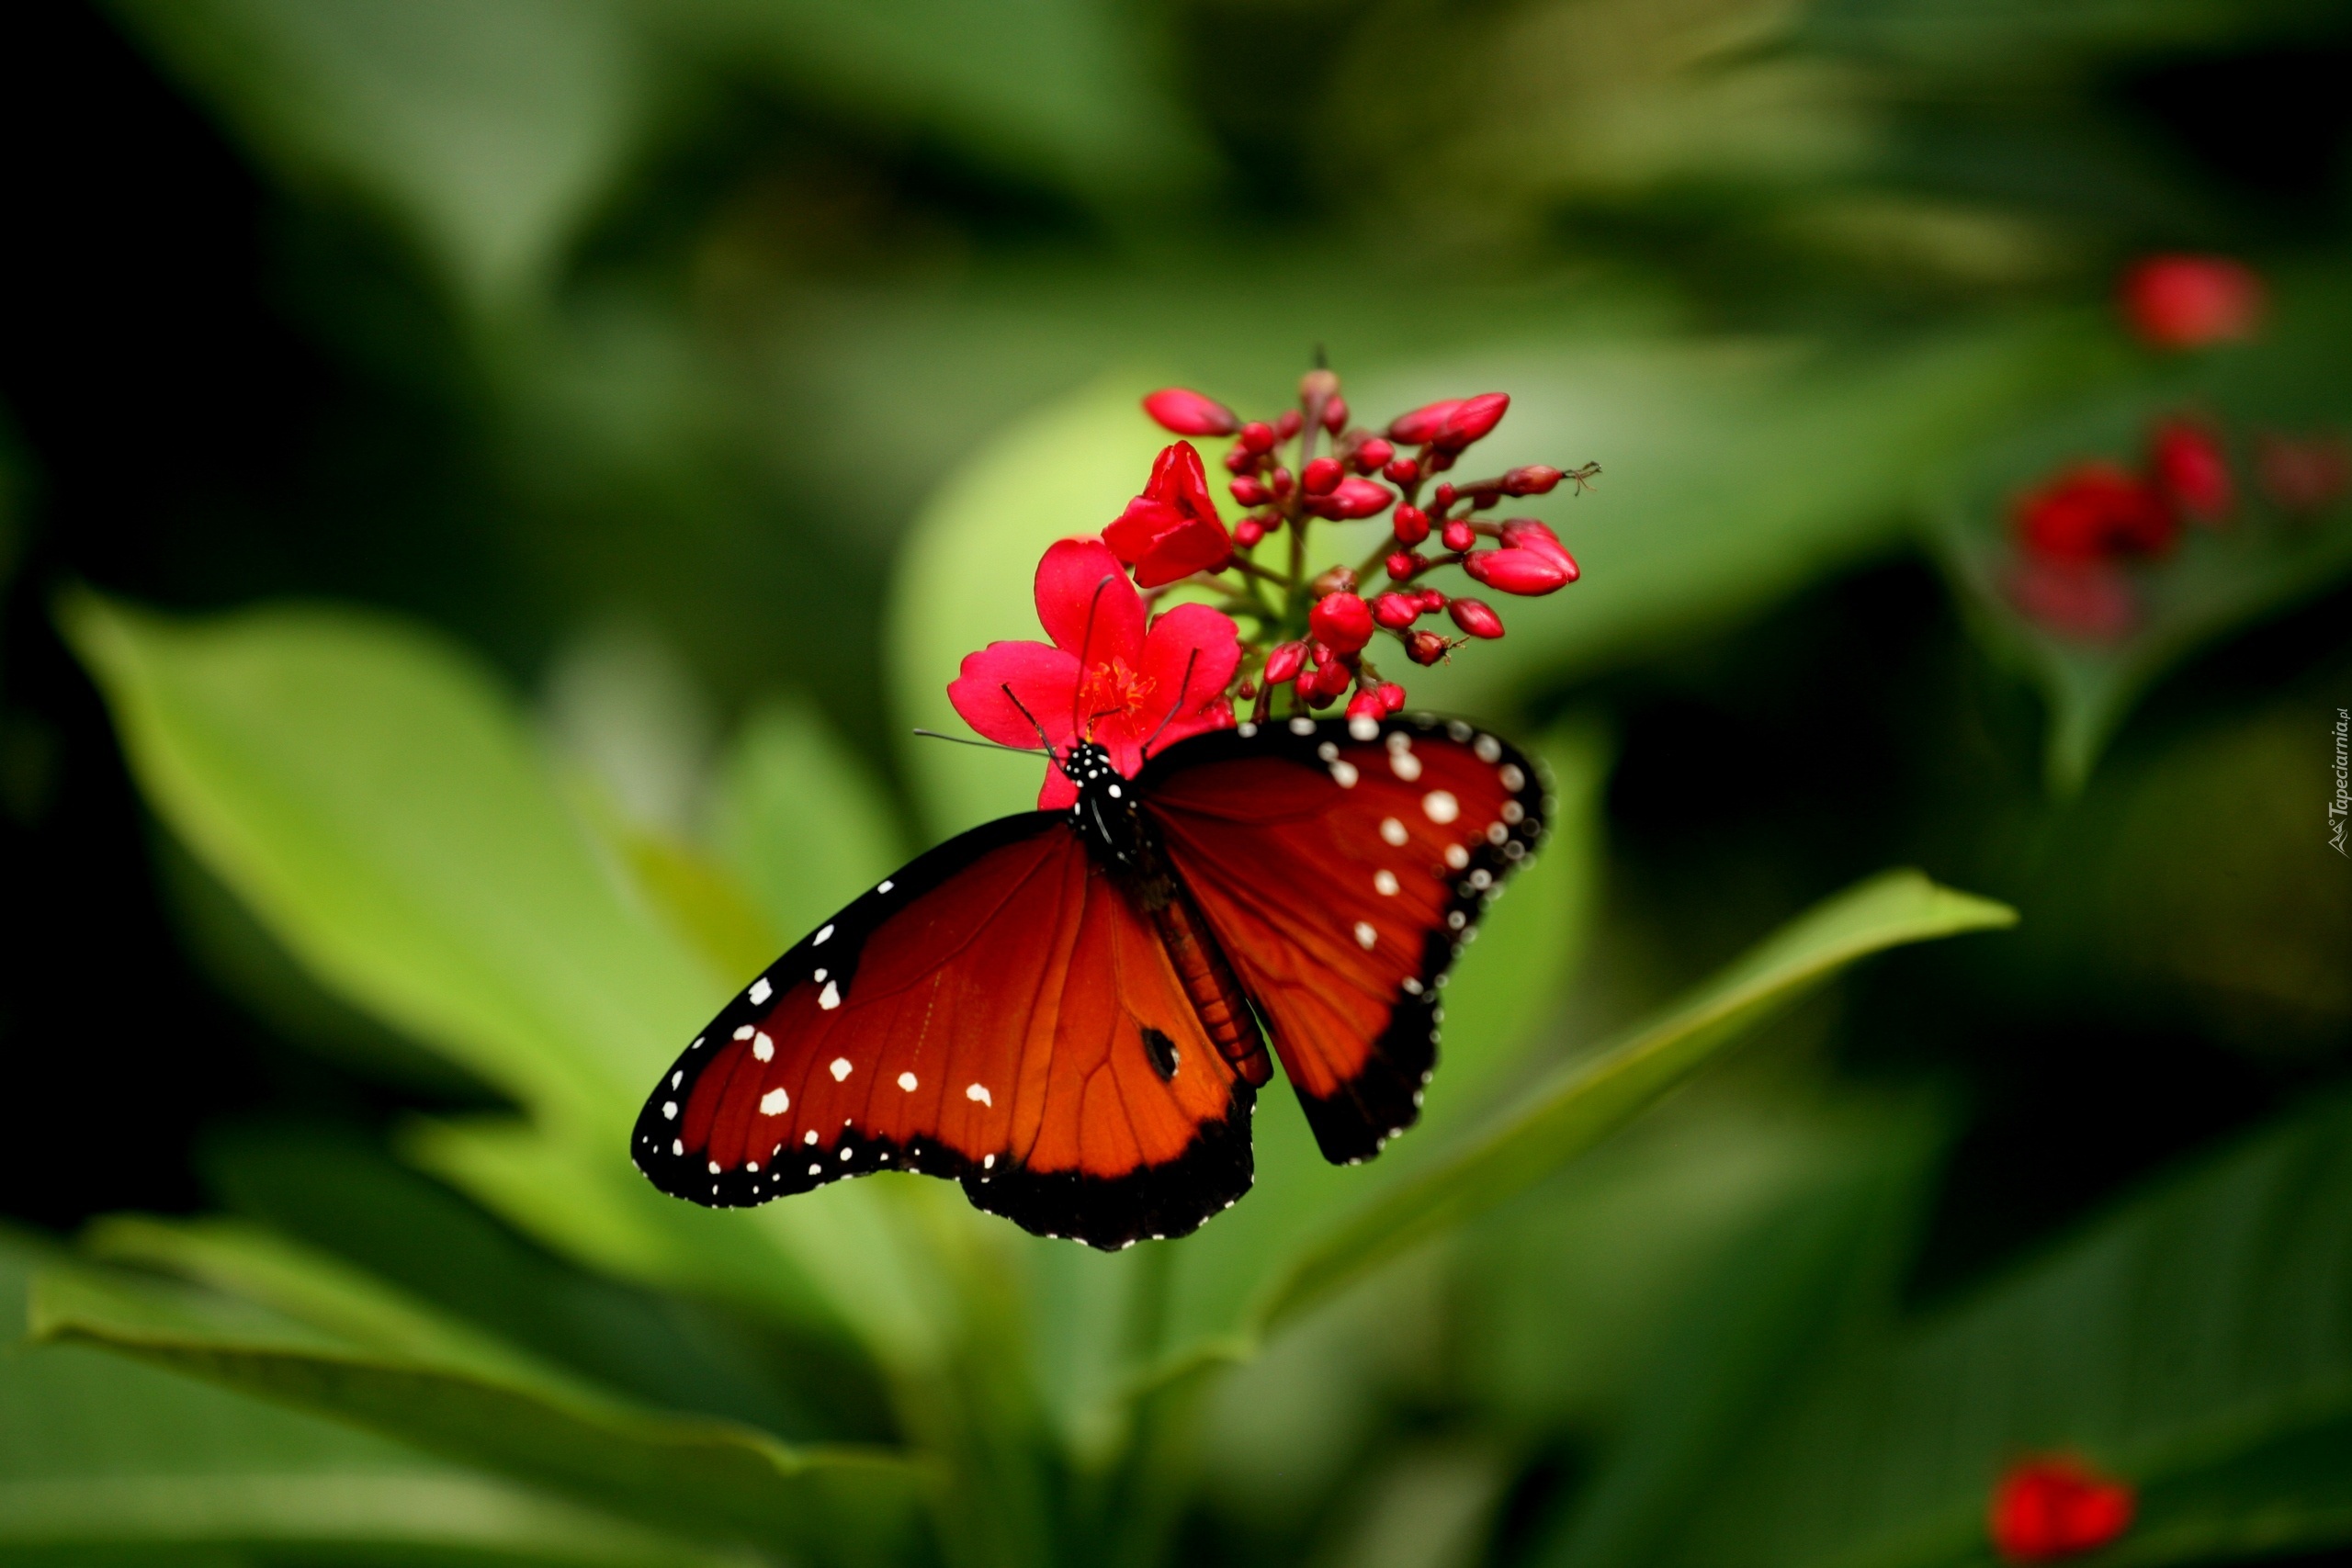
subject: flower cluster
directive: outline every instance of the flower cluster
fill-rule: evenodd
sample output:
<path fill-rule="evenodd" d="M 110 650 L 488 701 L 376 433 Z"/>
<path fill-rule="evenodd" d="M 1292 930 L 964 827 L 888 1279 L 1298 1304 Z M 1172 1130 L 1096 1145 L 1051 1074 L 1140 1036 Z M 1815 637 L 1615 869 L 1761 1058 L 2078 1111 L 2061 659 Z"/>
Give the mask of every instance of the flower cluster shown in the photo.
<path fill-rule="evenodd" d="M 2240 509 L 2241 479 L 2222 430 L 2203 418 L 2177 413 L 2153 422 L 2140 463 L 2086 460 L 2067 466 L 2018 498 L 2011 514 L 2019 556 L 2007 585 L 2014 604 L 2031 618 L 2064 635 L 2092 641 L 2114 640 L 2138 624 L 2137 601 L 2124 565 L 2164 558 L 2175 549 L 2188 524 L 2221 530 L 2231 525 Z M 2309 515 L 2334 504 L 2352 483 L 2352 450 L 2326 436 L 2297 438 L 2265 433 L 2255 440 L 2254 490 L 2272 509 L 2290 519 Z"/>
<path fill-rule="evenodd" d="M 1148 751 L 1193 733 L 1235 723 L 1236 703 L 1250 705 L 1254 719 L 1327 709 L 1345 699 L 1348 718 L 1375 721 L 1405 705 L 1406 689 L 1377 668 L 1373 651 L 1385 638 L 1415 665 L 1436 664 L 1470 641 L 1504 637 L 1503 618 L 1485 599 L 1446 592 L 1429 580 L 1446 568 L 1500 595 L 1546 595 L 1577 580 L 1579 568 L 1552 529 L 1533 517 L 1490 518 L 1503 502 L 1584 486 L 1600 469 L 1528 465 L 1469 481 L 1443 477 L 1505 417 L 1510 400 L 1499 391 L 1426 405 L 1374 430 L 1353 423 L 1337 375 L 1318 367 L 1301 379 L 1298 405 L 1272 420 L 1250 421 L 1196 390 L 1164 389 L 1143 400 L 1145 413 L 1178 437 L 1228 437 L 1226 488 L 1242 514 L 1227 528 L 1197 448 L 1181 438 L 1159 454 L 1143 491 L 1094 538 L 1061 541 L 1047 551 L 1036 576 L 1036 610 L 1053 642 L 998 642 L 967 659 L 949 697 L 978 732 L 1002 744 L 1062 752 L 1075 739 L 1092 738 L 1131 775 Z M 1359 564 L 1309 569 L 1309 533 L 1316 525 L 1385 517 L 1387 534 Z M 1180 585 L 1217 594 L 1218 608 L 1185 604 L 1151 617 L 1152 602 Z M 1039 804 L 1051 808 L 1074 799 L 1074 785 L 1053 769 Z"/>

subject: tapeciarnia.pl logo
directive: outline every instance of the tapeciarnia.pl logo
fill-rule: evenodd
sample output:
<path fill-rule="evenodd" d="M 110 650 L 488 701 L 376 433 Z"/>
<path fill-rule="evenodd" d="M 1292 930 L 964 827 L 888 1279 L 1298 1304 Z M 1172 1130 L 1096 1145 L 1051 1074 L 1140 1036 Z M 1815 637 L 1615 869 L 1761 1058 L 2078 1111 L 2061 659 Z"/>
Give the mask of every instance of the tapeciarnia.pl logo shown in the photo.
<path fill-rule="evenodd" d="M 2352 816 L 2352 793 L 2347 787 L 2352 782 L 2352 756 L 2348 756 L 2347 740 L 2352 738 L 2352 711 L 2339 705 L 2332 732 L 2334 740 L 2334 795 L 2327 807 L 2330 844 L 2340 855 L 2352 858 L 2346 848 L 2347 818 Z"/>

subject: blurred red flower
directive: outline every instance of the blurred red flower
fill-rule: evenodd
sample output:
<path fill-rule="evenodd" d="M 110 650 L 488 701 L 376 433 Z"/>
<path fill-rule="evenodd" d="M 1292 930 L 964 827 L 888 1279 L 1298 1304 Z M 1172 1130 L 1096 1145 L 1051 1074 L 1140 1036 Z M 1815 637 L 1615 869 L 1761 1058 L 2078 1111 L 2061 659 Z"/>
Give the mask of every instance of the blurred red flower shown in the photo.
<path fill-rule="evenodd" d="M 2324 435 L 2302 438 L 2267 434 L 2256 438 L 2256 480 L 2265 499 L 2278 510 L 2290 515 L 2310 515 L 2328 509 L 2352 488 L 2352 450 L 2341 437 Z"/>
<path fill-rule="evenodd" d="M 1180 441 L 1161 450 L 1146 489 L 1104 532 L 1103 539 L 1122 562 L 1134 567 L 1137 585 L 1147 588 L 1160 586 L 1199 571 L 1220 570 L 1230 558 L 1232 543 L 1209 493 L 1201 457 L 1189 442 Z"/>
<path fill-rule="evenodd" d="M 2015 1463 L 1997 1483 L 1991 1503 L 1989 1527 L 1995 1547 L 2006 1560 L 2018 1562 L 2047 1562 L 2092 1551 L 2118 1539 L 2131 1524 L 2136 1499 L 2129 1485 L 2100 1476 L 2081 1461 L 2067 1456 L 2037 1456 Z"/>
<path fill-rule="evenodd" d="M 2158 348 L 2183 349 L 2251 338 L 2258 330 L 2267 305 L 2267 292 L 2259 276 L 2244 264 L 2221 255 L 2160 254 L 2144 258 L 2126 272 L 2120 289 L 2120 304 L 2129 326 L 2144 343 Z"/>
<path fill-rule="evenodd" d="M 2152 484 L 2113 463 L 2095 460 L 2072 465 L 2018 502 L 2014 518 L 2020 541 L 2029 553 L 2047 560 L 2085 562 L 2109 559 L 2121 555 L 2162 555 L 2177 538 L 2178 520 L 2162 493 Z"/>
<path fill-rule="evenodd" d="M 2148 462 L 2156 484 L 2174 507 L 2188 517 L 2209 524 L 2223 521 L 2235 506 L 2235 489 L 2225 452 L 2218 436 L 2207 426 L 2186 418 L 2160 421 L 2152 433 Z"/>

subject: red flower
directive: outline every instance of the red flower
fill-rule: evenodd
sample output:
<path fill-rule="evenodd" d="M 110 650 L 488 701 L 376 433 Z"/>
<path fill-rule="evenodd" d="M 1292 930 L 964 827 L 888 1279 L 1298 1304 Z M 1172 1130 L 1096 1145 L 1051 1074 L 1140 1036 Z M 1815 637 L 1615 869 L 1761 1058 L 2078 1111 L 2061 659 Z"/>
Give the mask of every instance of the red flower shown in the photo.
<path fill-rule="evenodd" d="M 1352 653 L 1363 648 L 1374 633 L 1374 612 L 1354 592 L 1335 592 L 1319 600 L 1309 611 L 1309 626 L 1313 636 L 1340 653 Z"/>
<path fill-rule="evenodd" d="M 2234 486 L 2224 450 L 2214 434 L 2204 426 L 2185 419 L 2161 421 L 2151 436 L 2150 467 L 2159 488 L 2182 513 L 2203 523 L 2217 523 L 2227 517 L 2234 506 Z"/>
<path fill-rule="evenodd" d="M 1122 561 L 1136 568 L 1136 582 L 1146 588 L 1159 586 L 1199 571 L 1219 570 L 1231 558 L 1231 541 L 1210 496 L 1201 458 L 1190 443 L 1179 441 L 1160 452 L 1147 488 L 1104 532 L 1103 539 Z"/>
<path fill-rule="evenodd" d="M 2012 1467 L 2000 1480 L 1992 1497 L 1989 1526 L 1994 1544 L 2004 1558 L 2016 1562 L 2040 1562 L 2088 1552 L 2114 1541 L 2130 1526 L 2136 1499 L 2129 1485 L 2103 1478 L 2078 1461 L 2063 1455 L 2028 1458 Z"/>
<path fill-rule="evenodd" d="M 2260 277 L 2245 265 L 2227 257 L 2165 254 L 2142 260 L 2126 274 L 2120 286 L 2120 305 L 2129 325 L 2143 341 L 2157 348 L 2184 349 L 2249 338 L 2256 334 L 2265 310 L 2266 292 Z"/>
<path fill-rule="evenodd" d="M 1035 592 L 1038 617 L 1053 642 L 1000 641 L 967 657 L 947 693 L 957 712 L 982 736 L 1005 745 L 1032 749 L 1043 738 L 1058 758 L 1080 738 L 1103 746 L 1122 773 L 1133 777 L 1148 753 L 1198 733 L 1233 726 L 1234 717 L 1225 694 L 1241 658 L 1237 627 L 1230 618 L 1204 605 L 1181 605 L 1147 623 L 1143 601 L 1105 544 L 1090 538 L 1060 541 L 1048 548 L 1037 570 Z M 1058 809 L 1076 800 L 1077 789 L 1057 767 L 1049 770 L 1038 800 L 1041 808 Z"/>
<path fill-rule="evenodd" d="M 2127 554 L 2160 554 L 2170 548 L 2177 534 L 2178 521 L 2155 487 L 2112 463 L 2094 461 L 2076 464 L 2018 502 L 2015 516 L 2020 539 L 2030 552 L 2045 559 L 2079 562 L 2102 560 Z"/>

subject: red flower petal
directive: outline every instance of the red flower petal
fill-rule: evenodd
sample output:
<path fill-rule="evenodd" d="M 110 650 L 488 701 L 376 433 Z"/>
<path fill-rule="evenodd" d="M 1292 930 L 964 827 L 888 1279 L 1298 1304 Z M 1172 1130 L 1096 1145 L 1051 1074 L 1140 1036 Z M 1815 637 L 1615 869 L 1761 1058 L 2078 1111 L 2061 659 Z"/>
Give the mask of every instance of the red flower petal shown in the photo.
<path fill-rule="evenodd" d="M 2144 259 L 2127 273 L 2120 287 L 2120 305 L 2129 325 L 2146 344 L 2162 348 L 2185 349 L 2253 337 L 2258 329 L 2266 306 L 2266 290 L 2257 273 L 2228 256 L 2163 254 Z"/>
<path fill-rule="evenodd" d="M 1038 727 L 1043 726 L 1047 742 L 1058 750 L 1073 738 L 1069 721 L 1072 695 L 1078 684 L 1079 663 L 1073 654 L 1034 641 L 999 641 L 964 658 L 959 675 L 947 688 L 951 704 L 976 733 L 1003 745 L 1034 750 L 1040 745 Z M 1036 727 L 1014 705 L 1013 697 L 1036 718 Z"/>
<path fill-rule="evenodd" d="M 1119 559 L 1136 568 L 1137 583 L 1145 587 L 1159 586 L 1196 571 L 1222 566 L 1230 554 L 1231 542 L 1207 488 L 1204 471 L 1197 451 L 1187 442 L 1178 442 L 1161 450 L 1145 490 L 1105 531 L 1104 540 Z"/>
<path fill-rule="evenodd" d="M 1038 619 L 1055 644 L 1065 651 L 1095 662 L 1119 653 L 1133 662 L 1139 655 L 1144 630 L 1145 609 L 1116 556 L 1100 540 L 1083 538 L 1060 541 L 1048 547 L 1036 570 L 1035 591 Z"/>

